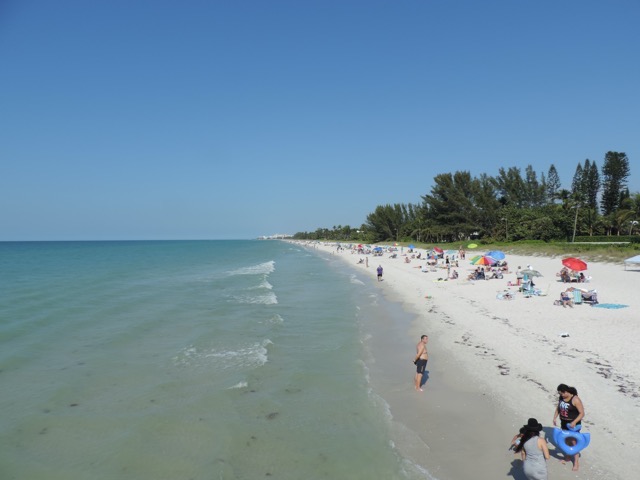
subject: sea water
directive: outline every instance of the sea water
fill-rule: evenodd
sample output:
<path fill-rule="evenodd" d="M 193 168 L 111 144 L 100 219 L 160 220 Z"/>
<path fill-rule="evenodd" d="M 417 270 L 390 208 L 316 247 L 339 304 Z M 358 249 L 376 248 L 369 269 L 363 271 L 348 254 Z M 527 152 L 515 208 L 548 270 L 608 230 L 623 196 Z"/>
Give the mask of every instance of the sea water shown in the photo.
<path fill-rule="evenodd" d="M 394 443 L 387 403 L 370 385 L 367 363 L 371 358 L 362 341 L 373 318 L 384 321 L 383 301 L 372 287 L 337 261 L 289 242 L 248 241 L 0 242 L 0 478 L 5 479 L 55 480 L 84 479 L 302 479 L 398 479 L 431 478 L 426 471 L 402 457 Z"/>

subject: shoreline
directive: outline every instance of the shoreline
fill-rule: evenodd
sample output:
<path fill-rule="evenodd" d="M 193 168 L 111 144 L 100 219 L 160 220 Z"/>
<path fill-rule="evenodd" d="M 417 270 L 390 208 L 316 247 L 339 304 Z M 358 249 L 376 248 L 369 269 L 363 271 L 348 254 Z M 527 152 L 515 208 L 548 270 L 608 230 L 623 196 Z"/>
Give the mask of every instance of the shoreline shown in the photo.
<path fill-rule="evenodd" d="M 640 464 L 632 453 L 639 444 L 634 435 L 640 404 L 640 355 L 634 344 L 640 336 L 640 325 L 634 319 L 640 300 L 636 293 L 640 272 L 624 270 L 624 265 L 589 262 L 590 283 L 571 285 L 597 290 L 600 303 L 628 305 L 619 309 L 599 308 L 584 304 L 565 309 L 553 304 L 567 284 L 560 283 L 555 275 L 561 268 L 561 257 L 507 255 L 511 273 L 506 273 L 503 279 L 467 281 L 467 273 L 473 269 L 468 260 L 460 262 L 458 280 L 436 281 L 446 276 L 446 268 L 424 273 L 419 268 L 425 261 L 414 260 L 405 264 L 406 249 L 395 258 L 368 256 L 369 267 L 356 263 L 366 255 L 354 254 L 348 250 L 336 251 L 335 244 L 296 242 L 300 245 L 316 248 L 337 258 L 375 283 L 377 265 L 384 267 L 383 281 L 377 285 L 387 300 L 398 304 L 414 318 L 406 334 L 407 352 L 383 352 L 387 357 L 400 356 L 397 365 L 392 361 L 390 367 L 401 369 L 402 373 L 382 369 L 372 373 L 372 384 L 387 382 L 382 376 L 396 375 L 400 382 L 386 393 L 394 423 L 412 430 L 428 447 L 426 452 L 403 450 L 411 456 L 425 458 L 430 472 L 442 480 L 465 478 L 523 478 L 521 460 L 507 450 L 511 438 L 530 416 L 543 423 L 546 439 L 552 438 L 552 419 L 557 397 L 555 389 L 558 384 L 565 383 L 576 387 L 585 405 L 584 430 L 592 434 L 592 444 L 582 452 L 579 472 L 572 472 L 570 463 L 562 466 L 552 445 L 548 468 L 550 478 L 608 480 L 635 478 Z M 429 378 L 422 393 L 415 391 L 412 384 L 412 372 L 405 357 L 410 356 L 422 332 L 429 335 Z M 529 264 L 544 274 L 535 282 L 547 295 L 526 298 L 507 282 L 515 280 L 515 267 Z M 514 300 L 498 300 L 495 295 L 508 289 Z M 377 349 L 384 348 L 384 339 L 373 339 Z"/>

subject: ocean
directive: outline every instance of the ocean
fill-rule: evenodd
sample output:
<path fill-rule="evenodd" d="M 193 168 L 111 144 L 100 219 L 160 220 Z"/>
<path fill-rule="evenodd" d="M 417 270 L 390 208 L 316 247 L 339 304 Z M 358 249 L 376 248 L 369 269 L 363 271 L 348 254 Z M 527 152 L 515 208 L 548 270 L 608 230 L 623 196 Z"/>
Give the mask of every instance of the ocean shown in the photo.
<path fill-rule="evenodd" d="M 132 479 L 364 479 L 410 480 L 432 478 L 424 468 L 403 457 L 384 393 L 372 386 L 369 365 L 375 363 L 376 352 L 369 348 L 373 326 L 401 317 L 398 307 L 386 303 L 370 278 L 360 277 L 336 258 L 284 241 L 217 241 L 21 242 L 0 242 L 0 477 L 7 480 Z"/>

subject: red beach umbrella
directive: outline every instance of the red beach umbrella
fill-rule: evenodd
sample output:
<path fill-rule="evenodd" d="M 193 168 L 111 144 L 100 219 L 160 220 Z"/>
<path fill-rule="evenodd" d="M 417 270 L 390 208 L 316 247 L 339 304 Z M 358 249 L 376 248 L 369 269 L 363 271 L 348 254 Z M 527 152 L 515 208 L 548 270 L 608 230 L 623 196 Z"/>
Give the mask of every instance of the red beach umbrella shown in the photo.
<path fill-rule="evenodd" d="M 572 270 L 576 271 L 580 271 L 587 270 L 587 263 L 582 260 L 578 258 L 573 257 L 569 257 L 562 260 L 562 264 L 566 267 Z"/>
<path fill-rule="evenodd" d="M 444 252 L 443 249 L 442 249 L 438 247 L 434 247 L 433 250 L 440 254 Z"/>

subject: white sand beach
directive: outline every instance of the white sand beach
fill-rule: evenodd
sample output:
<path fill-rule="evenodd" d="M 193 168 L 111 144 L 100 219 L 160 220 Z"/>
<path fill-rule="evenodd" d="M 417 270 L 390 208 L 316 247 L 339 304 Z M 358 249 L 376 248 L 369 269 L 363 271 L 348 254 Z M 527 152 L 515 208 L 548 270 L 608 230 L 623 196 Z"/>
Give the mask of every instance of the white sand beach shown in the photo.
<path fill-rule="evenodd" d="M 474 268 L 468 260 L 476 251 L 467 251 L 467 260 L 459 260 L 459 279 L 443 281 L 447 276 L 446 268 L 423 272 L 424 259 L 405 262 L 407 247 L 393 259 L 387 252 L 382 256 L 368 256 L 368 267 L 357 261 L 367 256 L 347 250 L 337 251 L 333 244 L 314 244 L 318 248 L 339 257 L 375 282 L 377 265 L 384 268 L 383 281 L 377 284 L 388 299 L 402 304 L 405 310 L 416 316 L 411 331 L 406 332 L 406 351 L 398 351 L 397 385 L 389 402 L 393 418 L 412 429 L 427 447 L 408 454 L 425 457 L 439 479 L 473 479 L 523 478 L 519 456 L 507 451 L 511 438 L 531 416 L 543 423 L 545 436 L 551 439 L 553 414 L 557 401 L 556 386 L 562 383 L 576 387 L 585 407 L 583 431 L 591 433 L 591 445 L 583 451 L 578 472 L 572 471 L 570 462 L 561 464 L 558 451 L 550 443 L 549 479 L 630 479 L 639 477 L 640 463 L 636 450 L 640 445 L 636 431 L 640 425 L 640 336 L 640 270 L 626 270 L 622 264 L 589 263 L 586 273 L 592 280 L 583 284 L 563 284 L 555 274 L 562 268 L 561 257 L 526 257 L 506 254 L 510 270 L 502 279 L 470 281 L 466 277 Z M 413 372 L 409 363 L 415 345 L 423 333 L 429 335 L 429 375 L 423 392 L 417 392 L 412 385 Z M 596 291 L 600 304 L 627 305 L 623 308 L 600 308 L 585 303 L 564 308 L 553 303 L 569 285 Z M 516 282 L 515 268 L 528 265 L 543 274 L 534 283 L 547 295 L 526 297 L 508 282 Z M 513 300 L 498 299 L 497 294 L 511 291 Z"/>

